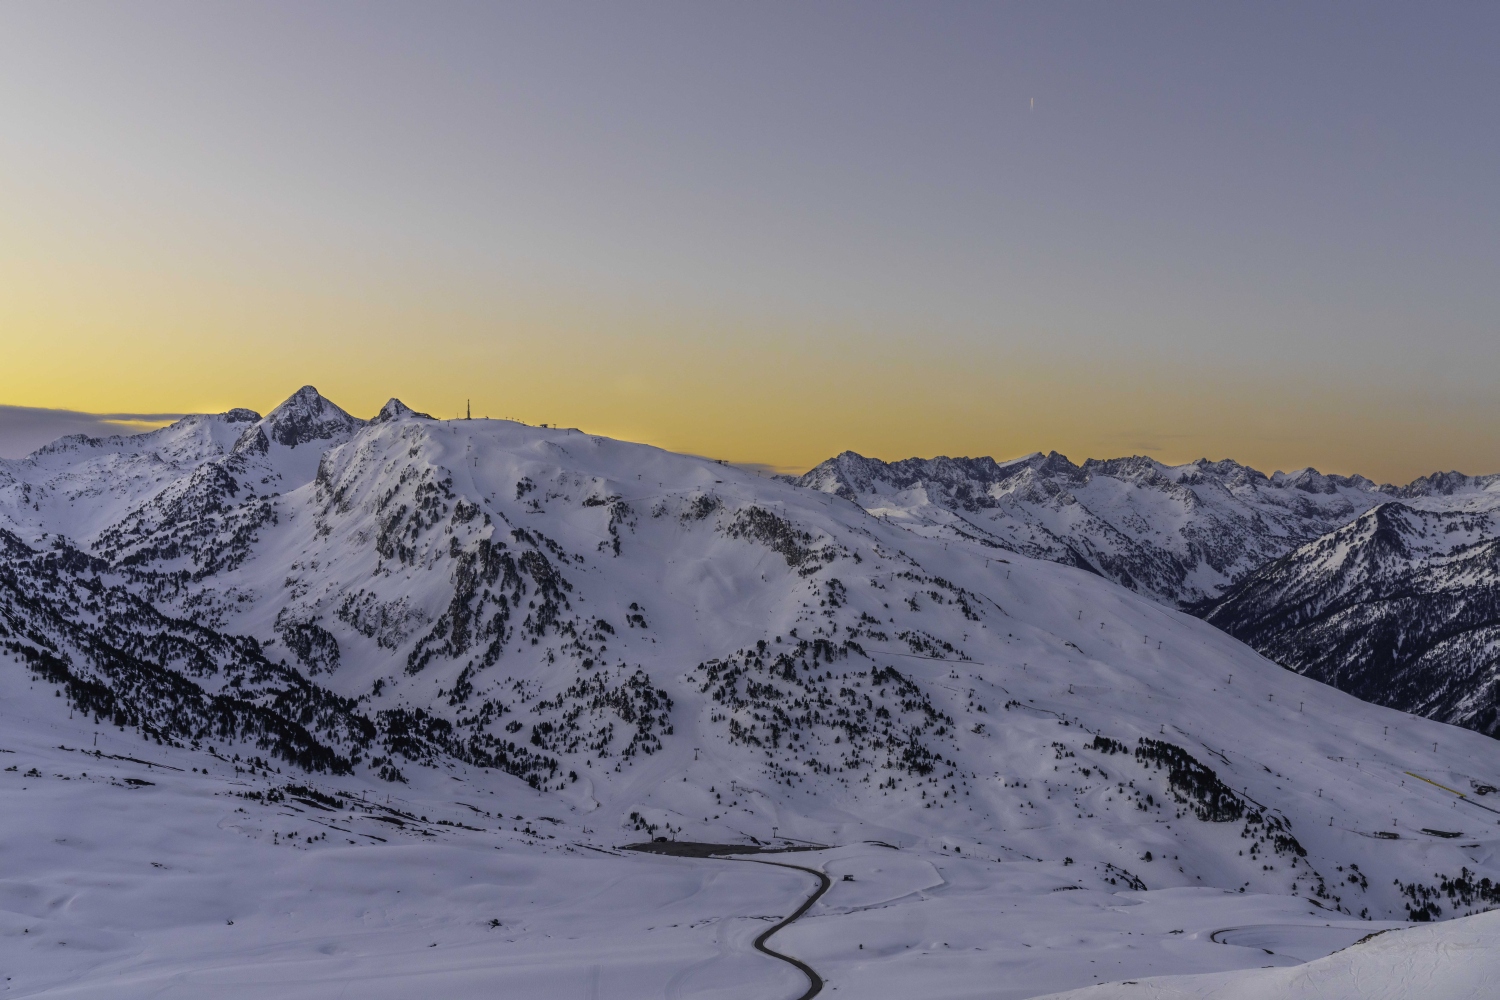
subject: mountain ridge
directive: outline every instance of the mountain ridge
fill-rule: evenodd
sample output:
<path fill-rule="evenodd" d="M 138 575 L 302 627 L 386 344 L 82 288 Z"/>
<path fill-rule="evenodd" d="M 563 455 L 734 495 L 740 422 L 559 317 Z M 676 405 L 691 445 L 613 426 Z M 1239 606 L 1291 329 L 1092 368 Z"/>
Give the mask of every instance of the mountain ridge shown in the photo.
<path fill-rule="evenodd" d="M 1231 460 L 1204 459 L 1171 467 L 1143 455 L 1073 463 L 1056 451 L 1003 462 L 988 458 L 915 458 L 889 463 L 847 451 L 786 482 L 843 497 L 900 525 L 937 537 L 963 538 L 993 547 L 1082 568 L 1176 606 L 1187 607 L 1213 597 L 1251 571 L 1391 498 L 1424 499 L 1436 504 L 1477 497 L 1500 502 L 1500 477 L 1435 472 L 1403 486 L 1379 485 L 1362 476 L 1327 475 L 1310 468 L 1269 475 Z"/>
<path fill-rule="evenodd" d="M 1288 668 L 1338 686 L 1375 703 L 1392 705 L 1500 737 L 1500 566 L 1500 510 L 1422 510 L 1394 500 L 1371 509 L 1356 520 L 1258 569 L 1219 597 L 1193 609 L 1208 622 L 1241 639 Z"/>

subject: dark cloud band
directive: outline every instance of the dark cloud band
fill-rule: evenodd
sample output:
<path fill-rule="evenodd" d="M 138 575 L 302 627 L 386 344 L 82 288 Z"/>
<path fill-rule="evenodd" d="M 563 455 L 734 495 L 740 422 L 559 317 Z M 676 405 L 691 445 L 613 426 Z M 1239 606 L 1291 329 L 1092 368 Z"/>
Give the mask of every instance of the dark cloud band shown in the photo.
<path fill-rule="evenodd" d="M 140 433 L 181 418 L 182 414 L 164 413 L 92 413 L 68 410 L 0 405 L 0 458 L 20 458 L 61 437 L 74 434 L 84 434 L 95 437 Z"/>

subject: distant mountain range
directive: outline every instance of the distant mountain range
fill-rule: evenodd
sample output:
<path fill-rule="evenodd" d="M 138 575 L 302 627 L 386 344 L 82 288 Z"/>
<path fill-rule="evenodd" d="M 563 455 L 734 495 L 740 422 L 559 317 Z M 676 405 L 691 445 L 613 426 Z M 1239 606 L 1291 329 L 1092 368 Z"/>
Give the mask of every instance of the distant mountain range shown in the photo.
<path fill-rule="evenodd" d="M 1497 731 L 1497 564 L 1493 547 L 1494 513 L 1500 509 L 1500 477 L 1437 473 L 1402 486 L 1378 485 L 1363 477 L 1328 476 L 1311 469 L 1268 475 L 1231 461 L 1200 461 L 1173 467 L 1139 456 L 1074 464 L 1056 452 L 1002 463 L 989 458 L 910 459 L 889 463 L 846 452 L 789 481 L 850 500 L 872 514 L 928 537 L 959 540 L 1086 569 L 1165 603 L 1202 616 L 1280 663 L 1373 701 L 1491 733 Z"/>

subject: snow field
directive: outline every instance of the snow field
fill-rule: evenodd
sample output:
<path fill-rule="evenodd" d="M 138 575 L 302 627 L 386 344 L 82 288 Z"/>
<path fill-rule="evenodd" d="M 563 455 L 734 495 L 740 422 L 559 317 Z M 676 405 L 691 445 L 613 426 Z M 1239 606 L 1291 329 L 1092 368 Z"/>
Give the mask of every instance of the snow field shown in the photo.
<path fill-rule="evenodd" d="M 1445 1000 L 1478 1000 L 1495 996 L 1500 986 L 1500 913 L 1492 912 L 1451 921 L 1388 933 L 1300 966 L 1219 974 L 1167 977 L 1093 987 L 1057 995 L 1049 1000 L 1115 1000 L 1321 1000 L 1335 996 L 1344 1000 L 1417 1000 L 1424 997 Z"/>

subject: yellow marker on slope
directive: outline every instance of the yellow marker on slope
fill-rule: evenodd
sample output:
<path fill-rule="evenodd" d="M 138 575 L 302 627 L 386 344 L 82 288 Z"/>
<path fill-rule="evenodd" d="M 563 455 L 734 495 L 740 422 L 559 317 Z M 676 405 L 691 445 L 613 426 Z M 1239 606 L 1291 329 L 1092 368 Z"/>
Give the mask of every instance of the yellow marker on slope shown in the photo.
<path fill-rule="evenodd" d="M 1433 785 L 1464 799 L 1468 799 L 1466 794 L 1413 772 L 1405 771 L 1408 775 Z"/>

